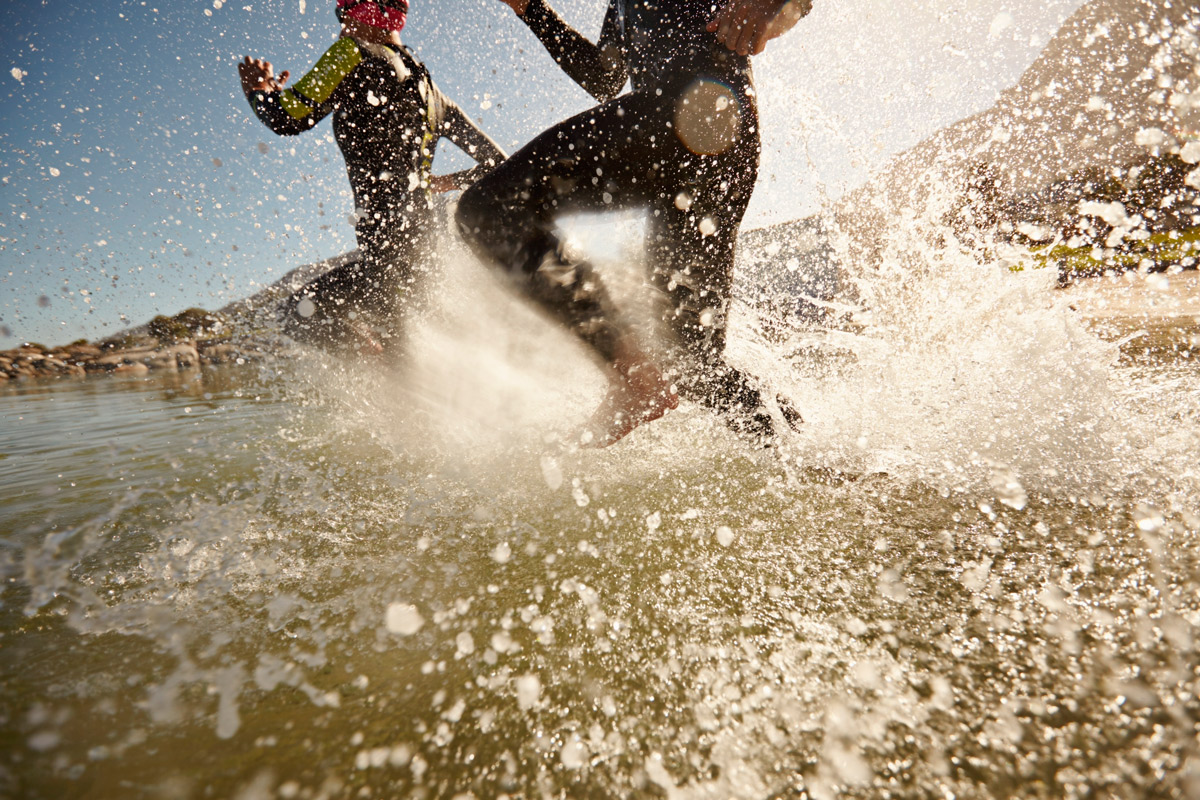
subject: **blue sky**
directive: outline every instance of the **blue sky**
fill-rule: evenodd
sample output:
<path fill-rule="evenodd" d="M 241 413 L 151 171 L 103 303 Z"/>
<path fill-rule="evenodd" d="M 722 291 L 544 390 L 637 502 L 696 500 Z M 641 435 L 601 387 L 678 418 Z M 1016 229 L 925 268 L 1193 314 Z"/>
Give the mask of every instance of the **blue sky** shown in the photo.
<path fill-rule="evenodd" d="M 302 137 L 278 138 L 253 118 L 238 88 L 235 64 L 245 54 L 262 55 L 298 79 L 338 31 L 330 0 L 99 0 L 72 7 L 69 25 L 57 4 L 30 2 L 0 6 L 0 210 L 0 348 L 31 340 L 49 344 L 99 337 L 193 305 L 214 309 L 259 290 L 292 268 L 353 249 L 352 198 L 328 122 Z M 813 14 L 756 60 L 762 108 L 764 149 L 760 181 L 745 224 L 755 227 L 804 216 L 859 182 L 887 158 L 943 125 L 991 104 L 997 91 L 1014 82 L 1078 0 L 1020 0 L 1007 6 L 976 0 L 817 0 Z M 588 107 L 589 98 L 557 69 L 538 43 L 500 0 L 413 0 L 405 41 L 425 60 L 439 85 L 510 151 L 552 123 Z M 603 12 L 603 0 L 553 0 L 564 16 L 594 38 Z M 434 169 L 447 172 L 470 163 L 444 142 Z"/>

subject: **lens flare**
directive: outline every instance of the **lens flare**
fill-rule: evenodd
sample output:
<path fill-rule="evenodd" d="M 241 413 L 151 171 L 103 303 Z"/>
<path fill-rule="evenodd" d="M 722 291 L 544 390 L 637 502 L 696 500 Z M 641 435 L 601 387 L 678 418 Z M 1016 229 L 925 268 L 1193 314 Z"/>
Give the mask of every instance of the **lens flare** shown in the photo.
<path fill-rule="evenodd" d="M 683 144 L 692 152 L 702 155 L 716 155 L 724 152 L 737 142 L 742 112 L 736 96 L 730 87 L 718 81 L 702 78 L 689 85 L 677 102 L 674 120 L 676 132 Z"/>

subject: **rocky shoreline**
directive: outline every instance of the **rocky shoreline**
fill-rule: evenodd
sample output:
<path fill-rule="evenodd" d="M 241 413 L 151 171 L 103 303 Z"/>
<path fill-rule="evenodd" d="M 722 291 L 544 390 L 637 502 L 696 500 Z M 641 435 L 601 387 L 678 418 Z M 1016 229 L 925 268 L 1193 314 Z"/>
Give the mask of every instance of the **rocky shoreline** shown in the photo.
<path fill-rule="evenodd" d="M 80 343 L 50 348 L 35 344 L 27 344 L 11 350 L 0 351 L 0 385 L 13 380 L 59 377 L 80 377 L 96 374 L 126 374 L 139 375 L 160 370 L 194 370 L 205 366 L 260 361 L 272 354 L 274 350 L 266 341 L 218 339 L 190 339 L 166 343 L 148 339 L 130 346 L 120 347 L 107 343 L 94 344 Z"/>

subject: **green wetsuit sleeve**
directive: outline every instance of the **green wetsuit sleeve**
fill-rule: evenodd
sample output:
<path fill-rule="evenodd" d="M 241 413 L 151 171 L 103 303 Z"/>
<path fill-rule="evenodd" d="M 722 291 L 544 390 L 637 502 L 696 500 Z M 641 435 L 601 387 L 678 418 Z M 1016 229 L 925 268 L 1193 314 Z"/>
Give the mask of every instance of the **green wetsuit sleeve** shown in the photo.
<path fill-rule="evenodd" d="M 553 58 L 570 77 L 596 99 L 604 102 L 616 96 L 625 84 L 628 74 L 622 53 L 616 0 L 610 0 L 598 43 L 593 44 L 572 28 L 543 0 L 531 0 L 522 19 L 539 39 Z"/>
<path fill-rule="evenodd" d="M 252 109 L 258 118 L 275 132 L 282 135 L 295 135 L 313 127 L 333 109 L 332 97 L 342 82 L 362 61 L 362 55 L 354 40 L 340 37 L 321 57 L 310 71 L 291 88 L 268 92 L 254 92 L 249 98 Z"/>

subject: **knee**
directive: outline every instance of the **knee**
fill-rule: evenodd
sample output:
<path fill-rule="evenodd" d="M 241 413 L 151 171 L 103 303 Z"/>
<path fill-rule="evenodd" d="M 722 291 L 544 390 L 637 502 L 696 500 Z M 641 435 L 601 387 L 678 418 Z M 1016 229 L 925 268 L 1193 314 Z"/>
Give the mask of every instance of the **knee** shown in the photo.
<path fill-rule="evenodd" d="M 473 252 L 487 264 L 505 269 L 516 269 L 524 264 L 523 254 L 531 234 L 529 220 L 505 203 L 502 195 L 490 190 L 485 179 L 466 190 L 459 201 L 455 213 L 455 221 L 463 240 Z"/>
<path fill-rule="evenodd" d="M 470 243 L 479 243 L 491 220 L 497 217 L 488 194 L 480 181 L 465 190 L 459 199 L 455 213 L 455 220 L 462 237 Z"/>

